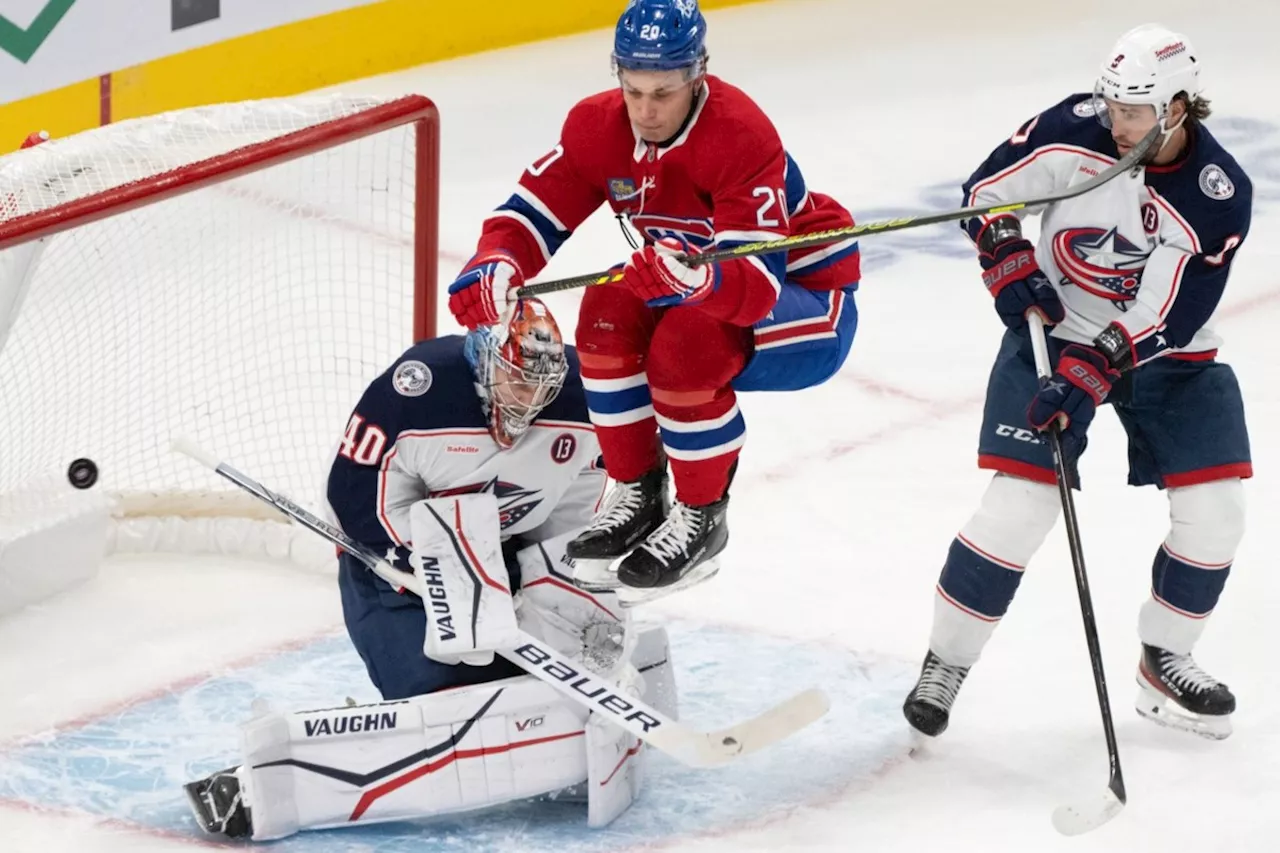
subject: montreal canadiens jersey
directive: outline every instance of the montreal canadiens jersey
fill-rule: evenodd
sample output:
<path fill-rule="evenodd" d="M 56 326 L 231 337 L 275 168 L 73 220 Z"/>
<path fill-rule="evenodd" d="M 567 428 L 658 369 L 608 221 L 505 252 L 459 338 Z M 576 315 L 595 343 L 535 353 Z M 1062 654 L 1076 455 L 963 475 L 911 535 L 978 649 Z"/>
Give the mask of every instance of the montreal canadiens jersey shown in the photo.
<path fill-rule="evenodd" d="M 606 478 L 596 437 L 589 423 L 576 350 L 566 346 L 569 368 L 563 389 L 513 447 L 502 451 L 487 430 L 487 419 L 475 389 L 472 371 L 463 354 L 463 337 L 455 334 L 415 344 L 368 387 L 354 410 L 331 467 L 327 483 L 328 508 L 345 533 L 368 546 L 396 558 L 396 565 L 405 570 L 411 540 L 408 521 L 410 505 L 425 498 L 471 493 L 492 493 L 497 499 L 503 540 L 518 535 L 524 543 L 542 541 L 589 524 L 603 494 Z"/>
<path fill-rule="evenodd" d="M 1252 185 L 1243 170 L 1204 126 L 1187 124 L 1188 151 L 1174 164 L 1133 169 L 1092 192 L 1044 207 L 1036 258 L 1066 307 L 1066 320 L 1053 331 L 1057 337 L 1088 344 L 1113 321 L 1124 329 L 1133 345 L 1135 365 L 1166 354 L 1187 359 L 1212 359 L 1220 342 L 1210 322 L 1224 290 L 1235 253 L 1249 232 L 1252 208 Z M 964 185 L 965 205 L 985 205 L 1036 197 L 1086 181 L 1115 163 L 1119 154 L 1110 132 L 1096 120 L 1092 95 L 1078 93 L 1032 119 L 993 152 Z M 975 242 L 986 220 L 973 219 L 963 224 Z"/>
<path fill-rule="evenodd" d="M 744 92 L 709 75 L 690 116 L 674 139 L 662 146 L 644 141 L 632 128 L 620 88 L 585 98 L 568 113 L 558 145 L 527 167 L 513 195 L 485 221 L 476 256 L 500 251 L 512 255 L 526 279 L 534 277 L 578 226 L 604 203 L 627 218 L 648 243 L 674 235 L 700 249 L 721 248 L 853 225 L 852 216 L 832 198 L 809 191 L 797 164 L 785 151 L 773 123 Z M 860 274 L 857 242 L 846 240 L 832 245 L 720 263 L 717 290 L 698 306 L 717 318 L 742 326 L 767 326 L 784 278 L 811 290 L 835 290 L 856 287 Z"/>

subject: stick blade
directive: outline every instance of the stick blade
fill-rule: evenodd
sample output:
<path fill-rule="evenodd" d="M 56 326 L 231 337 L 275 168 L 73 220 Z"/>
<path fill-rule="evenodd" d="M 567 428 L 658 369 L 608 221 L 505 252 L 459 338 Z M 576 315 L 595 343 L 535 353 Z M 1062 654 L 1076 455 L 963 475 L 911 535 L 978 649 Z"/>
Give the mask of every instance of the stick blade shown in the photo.
<path fill-rule="evenodd" d="M 768 747 L 796 733 L 824 716 L 830 708 L 830 699 L 824 691 L 818 688 L 811 688 L 797 694 L 786 701 L 751 719 L 726 729 L 701 735 L 695 752 L 688 763 L 701 767 L 715 767 Z"/>
<path fill-rule="evenodd" d="M 217 458 L 202 448 L 188 436 L 175 436 L 170 446 L 172 451 L 186 456 L 213 470 L 217 470 L 220 462 Z"/>
<path fill-rule="evenodd" d="M 1055 809 L 1052 818 L 1053 827 L 1060 833 L 1067 836 L 1075 836 L 1097 829 L 1120 813 L 1126 804 L 1109 788 L 1105 788 L 1102 793 L 1073 803 L 1062 805 Z"/>

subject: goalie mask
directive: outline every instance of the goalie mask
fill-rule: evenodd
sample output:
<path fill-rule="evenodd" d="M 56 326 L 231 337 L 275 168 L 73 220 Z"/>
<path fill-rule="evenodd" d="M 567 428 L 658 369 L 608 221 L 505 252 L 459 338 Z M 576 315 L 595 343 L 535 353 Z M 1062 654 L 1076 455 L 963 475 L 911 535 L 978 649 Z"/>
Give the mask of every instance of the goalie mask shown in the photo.
<path fill-rule="evenodd" d="M 481 326 L 467 334 L 464 353 L 472 368 L 477 390 L 489 421 L 489 432 L 502 449 L 510 448 L 526 432 L 540 412 L 556 398 L 563 386 L 568 370 L 564 345 L 558 326 L 543 303 L 535 299 L 522 299 L 515 305 L 511 320 L 505 325 Z"/>

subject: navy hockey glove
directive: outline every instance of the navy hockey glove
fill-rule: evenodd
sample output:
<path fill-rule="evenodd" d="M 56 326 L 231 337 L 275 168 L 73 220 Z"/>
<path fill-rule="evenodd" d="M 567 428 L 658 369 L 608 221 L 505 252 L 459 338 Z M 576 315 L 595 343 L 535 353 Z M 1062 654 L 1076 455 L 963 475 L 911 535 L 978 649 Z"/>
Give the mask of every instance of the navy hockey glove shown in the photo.
<path fill-rule="evenodd" d="M 1055 372 L 1030 402 L 1027 413 L 1029 424 L 1036 429 L 1043 431 L 1056 419 L 1062 419 L 1064 451 L 1073 456 L 1073 450 L 1081 445 L 1098 406 L 1106 400 L 1114 382 L 1120 375 L 1101 352 L 1091 347 L 1072 343 L 1063 349 Z"/>
<path fill-rule="evenodd" d="M 995 300 L 996 309 L 1006 327 L 1015 329 L 1024 326 L 1027 311 L 1034 309 L 1039 311 L 1048 325 L 1056 325 L 1065 318 L 1065 310 L 1053 286 L 1036 261 L 1033 245 L 1021 236 L 1020 226 L 1013 217 L 1005 217 L 988 223 L 979 237 L 980 262 L 984 269 L 983 280 Z"/>

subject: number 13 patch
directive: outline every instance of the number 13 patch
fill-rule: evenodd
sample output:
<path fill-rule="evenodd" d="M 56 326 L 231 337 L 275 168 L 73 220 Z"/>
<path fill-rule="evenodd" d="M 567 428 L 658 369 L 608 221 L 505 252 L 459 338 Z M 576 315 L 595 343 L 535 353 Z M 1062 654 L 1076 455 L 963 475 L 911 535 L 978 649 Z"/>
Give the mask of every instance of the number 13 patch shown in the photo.
<path fill-rule="evenodd" d="M 558 464 L 563 464 L 569 461 L 573 456 L 576 451 L 577 441 L 576 437 L 570 433 L 563 433 L 554 439 L 551 445 L 550 454 L 553 461 Z"/>

